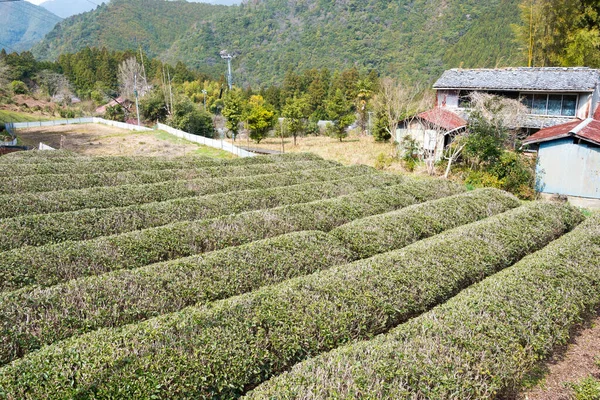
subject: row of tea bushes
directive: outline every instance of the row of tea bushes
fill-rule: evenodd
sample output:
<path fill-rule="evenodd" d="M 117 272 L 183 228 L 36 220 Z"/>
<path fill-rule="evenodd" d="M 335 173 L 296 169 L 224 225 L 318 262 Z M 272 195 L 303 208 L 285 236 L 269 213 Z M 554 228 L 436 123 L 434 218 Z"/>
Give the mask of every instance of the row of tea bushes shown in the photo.
<path fill-rule="evenodd" d="M 505 211 L 509 208 L 517 207 L 520 203 L 516 198 L 496 189 L 484 189 L 431 202 L 419 204 L 401 210 L 353 221 L 329 232 L 342 241 L 362 258 L 366 258 L 402 247 L 405 243 L 418 240 L 438 233 L 497 213 L 498 208 Z"/>
<path fill-rule="evenodd" d="M 399 184 L 405 178 L 389 174 L 372 174 L 331 181 L 313 182 L 296 185 L 254 190 L 237 191 L 206 196 L 182 198 L 173 200 L 121 207 L 102 209 L 86 209 L 78 211 L 50 214 L 29 215 L 10 219 L 0 220 L 0 250 L 4 251 L 28 245 L 36 246 L 73 240 L 78 241 L 165 225 L 176 222 L 213 218 L 224 215 L 314 201 L 336 197 L 352 193 Z M 264 180 L 273 186 L 285 180 L 285 176 L 274 177 L 270 180 Z M 337 175 L 352 175 L 352 169 L 341 169 Z M 336 178 L 334 171 L 327 173 L 320 172 L 321 177 Z M 317 170 L 315 177 L 320 174 Z"/>
<path fill-rule="evenodd" d="M 0 297 L 0 320 L 4 326 L 0 342 L 0 363 L 7 362 L 41 346 L 79 333 L 104 327 L 114 327 L 179 310 L 187 306 L 221 299 L 247 292 L 297 276 L 305 275 L 355 259 L 355 252 L 341 250 L 342 243 L 331 236 L 312 232 L 287 235 L 189 258 L 152 265 L 133 270 L 124 270 L 98 276 L 84 278 L 48 288 L 13 292 Z M 516 207 L 520 204 L 512 195 L 493 189 L 484 189 L 408 207 L 388 215 L 396 221 L 403 219 L 409 223 L 404 229 L 402 239 L 394 242 L 395 248 L 400 248 L 449 228 L 475 221 Z M 461 219 L 454 219 L 455 209 L 461 210 Z M 326 257 L 331 253 L 344 256 L 333 259 Z M 435 229 L 422 229 L 432 224 Z"/>
<path fill-rule="evenodd" d="M 262 173 L 251 176 L 210 178 L 198 178 L 190 180 L 179 180 L 139 185 L 127 185 L 111 187 L 98 187 L 75 190 L 63 190 L 39 193 L 24 193 L 0 196 L 0 219 L 31 214 L 43 214 L 73 211 L 91 208 L 105 208 L 129 206 L 208 194 L 236 191 L 252 188 L 273 187 L 286 185 L 339 179 L 347 177 L 377 173 L 373 168 L 361 166 L 332 168 L 318 163 L 310 162 L 308 163 L 287 163 L 285 168 L 280 171 L 276 167 L 274 174 L 266 168 Z"/>
<path fill-rule="evenodd" d="M 224 298 L 254 290 L 260 287 L 353 261 L 356 256 L 334 238 L 322 232 L 314 231 L 297 232 L 197 256 L 152 265 L 134 270 L 117 271 L 103 275 L 84 278 L 48 288 L 25 290 L 0 294 L 0 364 L 6 363 L 42 346 L 74 335 L 104 327 L 118 326 L 179 310 L 187 306 Z"/>
<path fill-rule="evenodd" d="M 10 153 L 5 155 L 0 158 L 0 163 L 14 165 L 20 163 L 44 163 L 50 161 L 58 161 L 74 159 L 82 159 L 87 158 L 80 154 L 67 150 L 45 151 L 31 150 L 33 151 L 22 151 Z"/>
<path fill-rule="evenodd" d="M 0 386 L 11 398 L 164 398 L 234 398 L 298 362 L 353 340 L 371 338 L 448 299 L 460 290 L 512 264 L 525 255 L 542 247 L 578 223 L 582 218 L 580 211 L 558 204 L 534 204 L 423 240 L 404 249 L 291 280 L 250 293 L 119 328 L 103 329 L 47 346 L 12 363 L 0 370 Z M 427 329 L 427 325 L 419 325 L 419 330 Z"/>
<path fill-rule="evenodd" d="M 342 348 L 298 365 L 289 373 L 276 378 L 255 390 L 248 399 L 339 399 L 343 398 L 436 399 L 482 399 L 503 398 L 518 390 L 525 376 L 558 347 L 566 344 L 573 329 L 600 305 L 600 214 L 583 223 L 579 228 L 508 269 L 464 291 L 443 305 L 369 342 L 363 342 Z"/>
<path fill-rule="evenodd" d="M 49 160 L 43 163 L 30 163 L 10 164 L 10 173 L 14 176 L 21 176 L 39 174 L 62 174 L 71 173 L 76 174 L 101 172 L 114 172 L 132 170 L 151 170 L 193 168 L 215 166 L 235 166 L 298 161 L 322 160 L 322 158 L 310 153 L 290 153 L 284 154 L 244 158 L 226 159 L 217 159 L 193 156 L 187 156 L 175 158 L 159 157 L 138 157 L 116 156 L 97 159 L 93 158 L 82 160 L 76 158 L 56 161 Z"/>
<path fill-rule="evenodd" d="M 4 205 L 9 205 L 10 198 L 17 198 L 12 207 L 31 207 L 30 202 L 35 208 L 38 202 L 50 197 L 51 193 L 38 193 L 45 192 L 128 185 L 150 184 L 171 181 L 220 178 L 225 179 L 248 177 L 255 175 L 272 174 L 285 172 L 340 167 L 340 165 L 324 160 L 314 160 L 312 161 L 292 161 L 284 163 L 259 164 L 255 165 L 173 169 L 157 170 L 137 170 L 118 172 L 99 172 L 87 174 L 56 174 L 17 176 L 7 176 L 0 183 L 0 195 L 17 195 L 13 196 L 2 196 L 0 202 Z M 2 215 L 27 210 L 20 208 L 13 208 L 8 211 L 4 211 Z M 35 194 L 27 194 L 31 191 Z"/>
<path fill-rule="evenodd" d="M 221 217 L 213 219 L 174 223 L 165 226 L 84 241 L 67 242 L 37 247 L 25 247 L 0 253 L 0 292 L 35 284 L 47 286 L 84 276 L 101 274 L 118 269 L 131 269 L 157 262 L 208 252 L 297 231 L 308 230 L 328 231 L 353 220 L 398 209 L 410 205 L 463 192 L 464 188 L 444 180 L 419 180 L 405 178 L 402 184 L 381 189 L 376 189 L 325 200 Z"/>

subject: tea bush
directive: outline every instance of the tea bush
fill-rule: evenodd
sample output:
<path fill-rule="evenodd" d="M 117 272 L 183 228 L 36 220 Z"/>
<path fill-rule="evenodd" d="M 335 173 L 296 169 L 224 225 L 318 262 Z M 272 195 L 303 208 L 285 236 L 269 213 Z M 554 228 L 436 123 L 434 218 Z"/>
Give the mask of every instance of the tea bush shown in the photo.
<path fill-rule="evenodd" d="M 483 399 L 494 398 L 510 398 L 527 374 L 558 347 L 566 344 L 574 327 L 600 305 L 600 214 L 588 219 L 580 227 L 508 269 L 490 277 L 462 292 L 446 303 L 374 340 L 345 347 L 297 366 L 291 371 L 258 388 L 249 398 L 257 399 L 326 398 L 346 398 L 365 395 L 371 398 Z"/>
<path fill-rule="evenodd" d="M 336 198 L 220 217 L 215 219 L 180 222 L 154 228 L 84 241 L 72 241 L 37 247 L 24 247 L 0 253 L 0 292 L 34 284 L 47 286 L 83 276 L 99 274 L 118 269 L 130 269 L 158 262 L 221 249 L 296 231 L 309 230 L 327 231 L 356 219 L 394 210 L 413 204 L 462 192 L 464 188 L 443 180 L 417 180 L 405 178 L 405 182 L 399 185 L 352 194 Z"/>
<path fill-rule="evenodd" d="M 329 269 L 205 306 L 195 307 L 120 328 L 100 330 L 47 346 L 4 367 L 0 372 L 0 386 L 6 397 L 17 398 L 190 398 L 234 398 L 298 362 L 353 340 L 371 338 L 448 299 L 460 290 L 510 265 L 530 252 L 540 248 L 577 224 L 582 218 L 581 213 L 573 208 L 555 204 L 533 204 L 421 241 L 406 248 L 347 265 Z M 478 327 L 482 309 L 477 311 L 438 338 L 433 344 L 449 339 L 454 332 L 470 322 Z M 485 341 L 486 336 L 499 330 L 479 329 L 478 350 L 494 354 L 499 344 Z M 446 323 L 443 317 L 418 326 L 417 332 L 430 332 L 429 326 Z M 477 301 L 483 294 L 479 293 L 467 302 L 464 313 L 476 308 Z M 445 364 L 442 358 L 423 372 L 431 374 Z M 507 330 L 524 321 L 536 321 L 534 313 L 529 318 L 512 321 Z M 572 299 L 576 305 L 584 298 L 598 298 L 584 289 L 586 295 Z M 490 313 L 487 320 L 492 324 L 503 320 L 496 313 Z M 474 352 L 469 359 L 480 361 L 479 352 Z M 533 290 L 525 299 L 540 298 Z M 489 293 L 497 293 L 502 286 L 495 285 Z M 509 357 L 516 359 L 515 348 L 513 344 Z M 531 278 L 524 274 L 514 284 Z M 543 308 L 550 316 L 558 310 Z M 278 391 L 272 396 L 280 399 L 284 392 Z M 452 374 L 436 376 L 447 381 Z M 536 279 L 543 283 L 543 271 Z M 570 309 L 560 315 L 572 315 Z M 471 340 L 472 332 L 462 340 Z M 394 373 L 394 369 L 386 368 L 388 374 Z"/>
<path fill-rule="evenodd" d="M 356 192 L 398 184 L 403 180 L 400 176 L 376 174 L 323 182 L 311 182 L 297 185 L 222 193 L 206 196 L 193 197 L 136 205 L 103 209 L 88 209 L 70 212 L 25 216 L 16 218 L 0 220 L 0 250 L 4 251 L 28 245 L 37 246 L 71 240 L 78 241 L 165 225 L 179 221 L 190 221 L 217 217 L 223 215 L 309 202 L 336 197 Z M 272 186 L 283 183 L 286 177 L 268 176 L 272 179 L 264 180 Z M 324 177 L 335 178 L 335 173 L 329 171 L 320 174 Z M 355 170 L 342 169 L 338 175 L 353 175 L 350 172 Z M 318 172 L 310 178 L 320 176 Z"/>

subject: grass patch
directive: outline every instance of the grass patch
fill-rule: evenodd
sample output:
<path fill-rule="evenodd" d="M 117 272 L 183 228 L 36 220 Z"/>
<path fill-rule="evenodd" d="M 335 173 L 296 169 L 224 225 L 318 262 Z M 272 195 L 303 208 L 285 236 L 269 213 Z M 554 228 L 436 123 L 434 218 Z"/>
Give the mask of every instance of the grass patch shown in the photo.
<path fill-rule="evenodd" d="M 166 141 L 175 144 L 180 144 L 195 145 L 199 148 L 193 152 L 196 154 L 212 158 L 228 159 L 237 157 L 235 155 L 223 150 L 210 147 L 202 145 L 182 139 L 163 131 L 158 130 L 152 134 L 158 139 Z"/>
<path fill-rule="evenodd" d="M 49 121 L 57 118 L 52 118 L 45 116 L 38 115 L 20 112 L 4 110 L 0 110 L 0 123 L 17 122 L 26 122 Z"/>

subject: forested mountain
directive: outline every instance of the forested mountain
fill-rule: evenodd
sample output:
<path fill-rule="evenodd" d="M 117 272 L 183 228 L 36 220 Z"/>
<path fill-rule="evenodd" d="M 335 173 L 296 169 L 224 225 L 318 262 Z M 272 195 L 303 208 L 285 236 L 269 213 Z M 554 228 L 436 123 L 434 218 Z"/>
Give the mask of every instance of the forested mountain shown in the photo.
<path fill-rule="evenodd" d="M 70 18 L 57 26 L 33 51 L 37 56 L 52 59 L 65 52 L 74 52 L 85 46 L 104 46 L 114 50 L 124 50 L 141 45 L 150 56 L 156 56 L 171 62 L 181 60 L 200 71 L 214 74 L 224 71 L 224 64 L 219 55 L 220 50 L 226 49 L 235 54 L 234 72 L 237 83 L 266 84 L 279 81 L 288 69 L 328 68 L 342 69 L 354 66 L 362 70 L 376 69 L 384 74 L 392 74 L 408 79 L 431 80 L 447 67 L 494 67 L 520 63 L 521 59 L 510 25 L 519 22 L 518 0 L 349 0 L 341 1 L 319 0 L 252 0 L 234 8 L 181 1 L 145 0 L 114 0 L 92 12 Z"/>
<path fill-rule="evenodd" d="M 0 47 L 8 47 L 8 50 L 12 50 L 21 51 L 30 49 L 33 45 L 41 40 L 62 19 L 43 8 L 24 1 L 17 2 L 0 2 Z"/>

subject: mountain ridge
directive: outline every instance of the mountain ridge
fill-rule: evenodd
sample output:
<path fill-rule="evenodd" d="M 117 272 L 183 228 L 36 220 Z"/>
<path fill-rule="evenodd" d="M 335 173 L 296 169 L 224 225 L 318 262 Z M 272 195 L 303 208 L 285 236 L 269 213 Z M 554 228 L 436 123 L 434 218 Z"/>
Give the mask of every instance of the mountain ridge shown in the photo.
<path fill-rule="evenodd" d="M 23 51 L 28 50 L 54 28 L 54 26 L 62 19 L 41 7 L 25 1 L 0 2 L 0 44 L 0 48 L 7 47 L 6 51 Z"/>
<path fill-rule="evenodd" d="M 384 74 L 396 75 L 409 80 L 430 80 L 449 67 L 490 67 L 516 65 L 522 60 L 509 25 L 519 22 L 518 0 L 494 0 L 483 2 L 475 0 L 347 0 L 340 2 L 321 0 L 259 0 L 247 1 L 236 7 L 229 7 L 179 1 L 169 2 L 157 0 L 114 0 L 94 11 L 70 18 L 57 26 L 33 51 L 38 57 L 51 59 L 64 52 L 73 52 L 86 46 L 107 47 L 114 50 L 142 47 L 148 54 L 170 62 L 182 61 L 201 72 L 220 74 L 225 68 L 218 51 L 226 49 L 235 54 L 234 71 L 237 82 L 247 84 L 269 84 L 280 80 L 288 69 L 330 68 L 335 69 L 354 67 L 366 70 L 375 69 Z"/>

